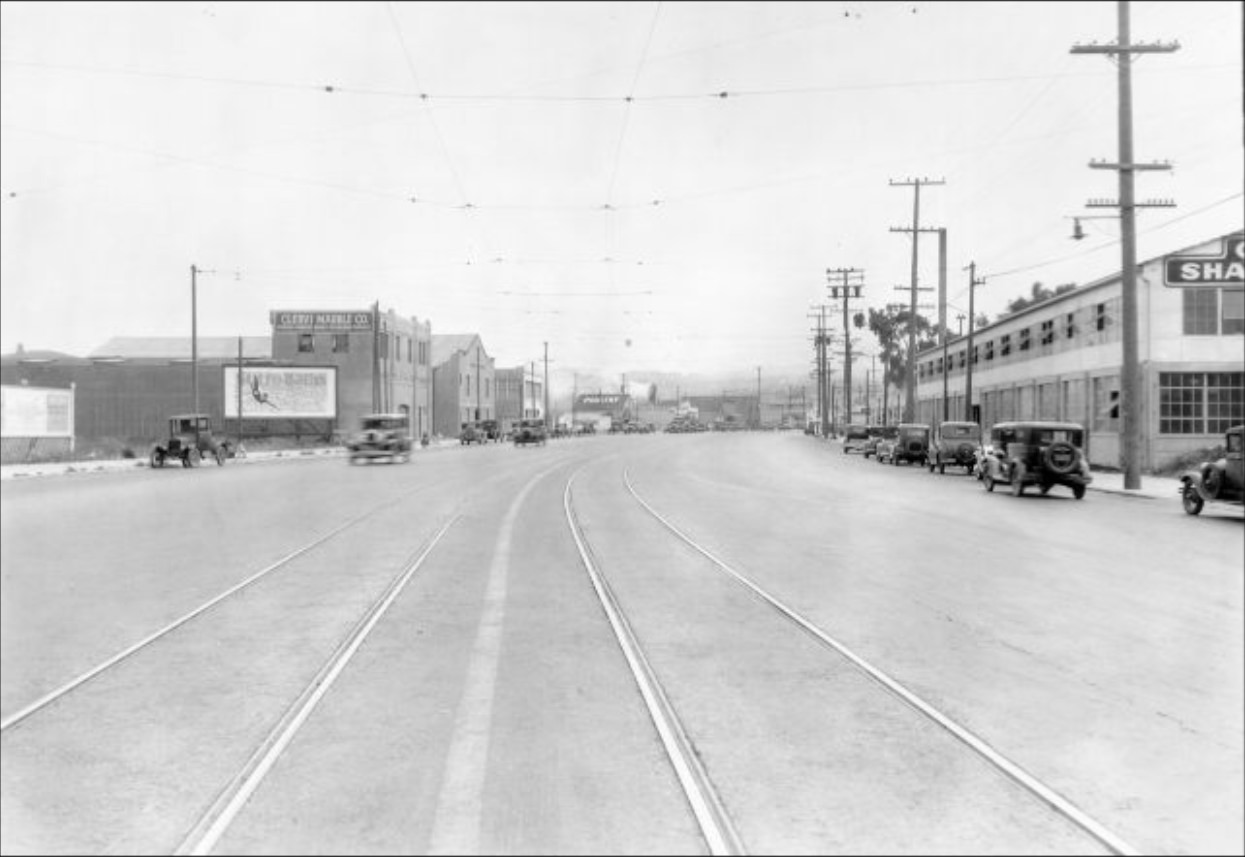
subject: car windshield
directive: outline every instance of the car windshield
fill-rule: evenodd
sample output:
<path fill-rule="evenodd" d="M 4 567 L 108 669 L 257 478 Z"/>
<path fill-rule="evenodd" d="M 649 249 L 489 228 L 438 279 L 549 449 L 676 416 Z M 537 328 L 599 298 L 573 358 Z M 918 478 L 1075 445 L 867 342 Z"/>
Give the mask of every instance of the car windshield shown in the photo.
<path fill-rule="evenodd" d="M 1227 450 L 1230 452 L 1240 453 L 1242 450 L 1242 435 L 1238 433 L 1227 435 Z"/>
<path fill-rule="evenodd" d="M 981 434 L 980 427 L 975 425 L 966 425 L 944 424 L 941 429 L 941 433 L 944 438 L 980 438 Z"/>
<path fill-rule="evenodd" d="M 396 418 L 365 418 L 362 422 L 362 426 L 364 430 L 394 430 L 404 428 L 404 422 Z"/>

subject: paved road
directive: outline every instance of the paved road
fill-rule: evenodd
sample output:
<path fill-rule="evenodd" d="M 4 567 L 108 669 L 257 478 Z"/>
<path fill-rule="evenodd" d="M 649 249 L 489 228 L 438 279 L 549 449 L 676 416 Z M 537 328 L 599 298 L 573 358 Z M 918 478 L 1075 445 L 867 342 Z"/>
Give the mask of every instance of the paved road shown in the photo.
<path fill-rule="evenodd" d="M 705 839 L 571 532 L 572 519 L 668 700 L 742 848 L 758 853 L 1107 853 L 1117 843 L 1148 853 L 1242 853 L 1244 547 L 1239 517 L 1187 518 L 1176 503 L 1092 493 L 1079 502 L 1057 487 L 1047 497 L 988 494 L 970 477 L 877 465 L 800 434 L 590 437 L 519 450 L 507 445 L 432 450 L 406 465 L 349 466 L 338 458 L 233 467 L 95 474 L 6 484 L 1 501 L 3 606 L 0 694 L 3 853 L 163 853 L 196 847 L 226 853 L 705 853 Z M 1081 815 L 1058 814 L 987 759 L 993 752 Z M 166 628 L 167 633 L 16 722 L 25 709 Z M 882 689 L 865 668 L 877 669 L 918 703 Z M 973 752 L 950 728 L 983 741 L 988 753 Z M 784 617 L 774 600 L 824 636 Z"/>

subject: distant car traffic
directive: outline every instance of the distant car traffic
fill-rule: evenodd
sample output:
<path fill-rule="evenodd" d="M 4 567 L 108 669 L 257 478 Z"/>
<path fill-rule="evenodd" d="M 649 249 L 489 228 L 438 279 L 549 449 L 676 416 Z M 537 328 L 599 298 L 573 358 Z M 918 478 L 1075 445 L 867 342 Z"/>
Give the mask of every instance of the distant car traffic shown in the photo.
<path fill-rule="evenodd" d="M 1207 502 L 1245 505 L 1245 467 L 1242 456 L 1242 447 L 1245 426 L 1234 426 L 1225 433 L 1225 455 L 1217 460 L 1203 462 L 1195 469 L 1185 472 L 1181 477 L 1181 493 L 1184 510 L 1190 515 L 1199 515 Z"/>
<path fill-rule="evenodd" d="M 392 462 L 409 461 L 412 447 L 409 419 L 405 413 L 364 414 L 360 419 L 360 429 L 347 438 L 348 462 L 354 464 L 363 460 L 370 461 L 379 458 L 387 458 Z"/>
<path fill-rule="evenodd" d="M 869 428 L 863 424 L 850 424 L 845 428 L 842 452 L 846 454 L 853 452 L 863 452 L 870 438 Z"/>
<path fill-rule="evenodd" d="M 869 426 L 868 431 L 868 437 L 863 446 L 862 453 L 865 458 L 877 455 L 878 448 L 883 440 L 892 440 L 898 436 L 898 427 L 891 425 L 885 426 Z"/>
<path fill-rule="evenodd" d="M 459 436 L 460 445 L 481 444 L 485 443 L 488 438 L 486 433 L 476 422 L 465 422 L 461 424 Z"/>
<path fill-rule="evenodd" d="M 895 427 L 894 438 L 884 438 L 878 442 L 876 454 L 879 463 L 890 463 L 897 466 L 901 462 L 913 462 L 923 466 L 926 462 L 929 446 L 930 428 L 927 424 L 907 423 Z"/>
<path fill-rule="evenodd" d="M 514 442 L 516 446 L 531 444 L 545 445 L 547 437 L 544 421 L 537 419 L 527 419 L 520 421 L 514 432 Z"/>

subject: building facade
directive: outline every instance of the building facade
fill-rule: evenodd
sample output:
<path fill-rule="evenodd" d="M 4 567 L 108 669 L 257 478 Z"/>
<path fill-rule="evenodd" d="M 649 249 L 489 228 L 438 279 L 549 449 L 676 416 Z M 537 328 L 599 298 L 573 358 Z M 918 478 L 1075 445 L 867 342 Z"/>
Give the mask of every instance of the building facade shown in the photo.
<path fill-rule="evenodd" d="M 513 430 L 515 423 L 521 419 L 540 419 L 544 417 L 543 402 L 543 382 L 525 366 L 495 369 L 496 398 L 497 418 L 506 432 Z"/>
<path fill-rule="evenodd" d="M 401 316 L 391 309 L 382 312 L 378 306 L 356 310 L 271 310 L 272 358 L 277 364 L 337 368 L 337 425 L 345 432 L 358 425 L 359 417 L 368 413 L 405 413 L 408 417 L 414 439 L 431 432 L 433 423 L 431 323 Z"/>
<path fill-rule="evenodd" d="M 478 334 L 439 334 L 431 337 L 431 353 L 433 369 L 433 426 L 435 433 L 445 437 L 457 437 L 463 423 L 498 419 L 496 396 L 494 360 L 487 353 Z"/>
<path fill-rule="evenodd" d="M 1081 423 L 1086 429 L 1091 463 L 1122 468 L 1119 400 L 1122 365 L 1122 277 L 1115 274 L 1022 310 L 972 333 L 971 351 L 967 335 L 918 354 L 917 420 L 934 424 L 946 419 L 975 419 L 986 428 L 1006 420 L 1050 419 Z M 1227 427 L 1245 422 L 1245 237 L 1234 233 L 1139 264 L 1137 280 L 1138 357 L 1142 398 L 1141 469 L 1156 469 L 1187 452 L 1220 443 Z M 964 401 L 971 360 L 972 408 Z"/>

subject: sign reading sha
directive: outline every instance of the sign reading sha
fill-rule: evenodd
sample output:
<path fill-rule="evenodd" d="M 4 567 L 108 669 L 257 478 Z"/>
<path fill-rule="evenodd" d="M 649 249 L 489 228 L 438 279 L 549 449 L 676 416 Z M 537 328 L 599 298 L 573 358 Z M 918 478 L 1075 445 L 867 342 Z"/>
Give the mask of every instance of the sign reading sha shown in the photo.
<path fill-rule="evenodd" d="M 1175 255 L 1166 257 L 1164 261 L 1164 284 L 1169 287 L 1187 287 L 1240 286 L 1245 285 L 1245 238 L 1239 236 L 1225 240 L 1225 248 L 1221 254 L 1213 256 Z"/>

